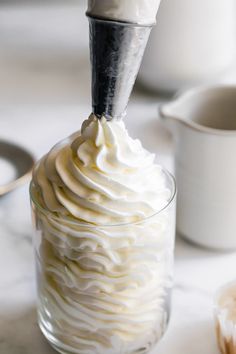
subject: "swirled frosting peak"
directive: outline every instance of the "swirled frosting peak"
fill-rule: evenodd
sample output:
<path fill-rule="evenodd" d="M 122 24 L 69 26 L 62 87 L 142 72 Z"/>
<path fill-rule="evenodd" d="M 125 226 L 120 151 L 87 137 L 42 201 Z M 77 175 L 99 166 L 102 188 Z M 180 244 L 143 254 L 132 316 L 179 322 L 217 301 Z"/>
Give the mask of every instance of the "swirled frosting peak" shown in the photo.
<path fill-rule="evenodd" d="M 40 161 L 35 170 L 33 179 L 39 194 L 38 198 L 44 208 L 61 215 L 66 215 L 87 223 L 99 224 L 115 224 L 139 221 L 153 214 L 163 208 L 168 200 L 170 192 L 165 183 L 165 178 L 162 168 L 154 162 L 154 155 L 143 148 L 141 142 L 130 137 L 122 121 L 113 121 L 109 122 L 104 118 L 99 119 L 92 115 L 83 123 L 81 131 L 58 144 Z"/>

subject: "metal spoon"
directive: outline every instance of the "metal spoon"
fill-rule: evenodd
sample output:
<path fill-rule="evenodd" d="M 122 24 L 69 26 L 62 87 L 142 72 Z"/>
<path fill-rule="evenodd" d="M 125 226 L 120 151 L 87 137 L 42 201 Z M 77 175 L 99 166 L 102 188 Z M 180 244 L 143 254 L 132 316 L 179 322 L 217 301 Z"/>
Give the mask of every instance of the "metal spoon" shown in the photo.
<path fill-rule="evenodd" d="M 0 140 L 0 158 L 5 160 L 11 164 L 15 170 L 15 176 L 14 180 L 10 181 L 6 184 L 0 186 L 0 196 L 2 196 L 19 186 L 25 183 L 31 177 L 31 173 L 34 165 L 34 160 L 30 153 L 21 147 L 12 143 L 6 141 Z"/>

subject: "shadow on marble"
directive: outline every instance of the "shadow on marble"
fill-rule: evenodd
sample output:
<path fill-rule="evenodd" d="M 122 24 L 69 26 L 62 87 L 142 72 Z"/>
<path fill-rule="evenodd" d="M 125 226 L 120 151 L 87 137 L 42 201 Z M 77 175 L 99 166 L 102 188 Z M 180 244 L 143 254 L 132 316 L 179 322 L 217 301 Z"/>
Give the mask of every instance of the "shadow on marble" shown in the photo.
<path fill-rule="evenodd" d="M 29 308 L 24 311 L 17 310 L 17 314 L 13 311 L 3 312 L 1 309 L 0 316 L 0 354 L 56 354 L 56 352 L 52 349 L 44 338 L 39 329 L 37 323 L 37 317 L 35 308 Z"/>
<path fill-rule="evenodd" d="M 56 354 L 43 337 L 37 325 L 36 312 L 34 308 L 29 308 L 28 310 L 17 315 L 13 313 L 6 315 L 0 315 L 0 354 Z M 182 354 L 184 353 L 199 354 L 217 353 L 217 348 L 212 323 L 211 321 L 201 321 L 190 323 L 186 321 L 179 326 L 175 323 L 171 324 L 167 333 L 152 354 Z"/>
<path fill-rule="evenodd" d="M 176 239 L 175 253 L 176 259 L 207 259 L 228 256 L 232 255 L 236 252 L 234 251 L 222 251 L 210 249 L 204 247 L 199 245 L 197 245 L 177 234 Z"/>
<path fill-rule="evenodd" d="M 163 339 L 156 348 L 151 354 L 185 354 L 189 353 L 194 354 L 206 354 L 213 353 L 218 354 L 217 344 L 214 330 L 213 321 L 199 321 L 190 323 L 186 321 L 179 326 L 175 323 L 176 324 L 170 327 Z"/>

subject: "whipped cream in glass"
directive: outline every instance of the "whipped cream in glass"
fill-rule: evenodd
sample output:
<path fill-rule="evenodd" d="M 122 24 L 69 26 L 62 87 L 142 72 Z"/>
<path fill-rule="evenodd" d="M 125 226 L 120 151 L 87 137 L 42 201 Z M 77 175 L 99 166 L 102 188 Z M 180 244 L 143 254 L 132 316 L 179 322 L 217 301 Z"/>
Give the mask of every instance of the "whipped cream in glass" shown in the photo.
<path fill-rule="evenodd" d="M 155 23 L 157 13 L 161 0 L 88 0 L 88 14 L 94 17 L 99 17 L 112 20 L 122 21 L 144 25 L 151 25 Z"/>
<path fill-rule="evenodd" d="M 56 349 L 63 353 L 94 354 L 110 354 L 147 353 L 157 342 L 165 331 L 169 314 L 169 293 L 171 288 L 175 222 L 175 184 L 172 177 L 153 161 L 155 156 L 144 149 L 139 140 L 133 140 L 129 135 L 122 121 L 113 121 L 107 122 L 105 118 L 99 119 L 92 115 L 82 124 L 82 130 L 57 145 L 44 157 L 40 160 L 35 169 L 31 186 L 31 196 L 33 213 L 37 232 L 35 242 L 37 264 L 39 304 L 38 309 L 40 328 L 46 337 Z"/>

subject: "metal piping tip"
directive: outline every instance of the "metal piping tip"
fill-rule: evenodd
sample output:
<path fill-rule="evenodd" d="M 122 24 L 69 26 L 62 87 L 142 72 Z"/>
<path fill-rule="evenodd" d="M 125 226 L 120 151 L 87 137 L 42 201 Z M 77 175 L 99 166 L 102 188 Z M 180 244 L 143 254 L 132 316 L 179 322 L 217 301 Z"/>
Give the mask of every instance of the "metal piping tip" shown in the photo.
<path fill-rule="evenodd" d="M 92 71 L 92 101 L 93 113 L 99 118 L 103 116 L 108 120 L 117 119 L 121 119 L 125 116 L 128 103 L 140 66 L 152 26 L 144 26 L 123 22 L 118 22 L 89 17 L 90 27 L 90 52 Z"/>

